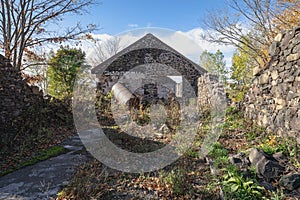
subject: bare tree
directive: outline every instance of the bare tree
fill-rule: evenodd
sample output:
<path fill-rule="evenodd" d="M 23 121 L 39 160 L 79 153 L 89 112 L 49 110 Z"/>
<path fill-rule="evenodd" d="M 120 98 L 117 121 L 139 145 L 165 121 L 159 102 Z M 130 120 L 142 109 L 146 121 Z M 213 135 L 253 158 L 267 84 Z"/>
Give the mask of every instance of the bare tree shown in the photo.
<path fill-rule="evenodd" d="M 71 28 L 69 28 L 63 33 L 59 31 L 51 31 L 47 29 L 47 25 L 58 23 L 64 15 L 71 13 L 76 14 L 80 14 L 85 11 L 91 5 L 96 4 L 95 0 L 81 0 L 77 1 L 73 0 L 48 0 L 44 1 L 40 0 L 0 0 L 0 46 L 4 51 L 5 57 L 9 58 L 12 62 L 13 66 L 20 70 L 22 69 L 23 56 L 25 52 L 29 54 L 33 53 L 29 48 L 34 46 L 49 42 L 62 42 L 68 40 L 76 39 L 85 35 L 89 37 L 88 33 L 96 29 L 95 25 L 89 25 L 83 29 L 79 24 Z"/>
<path fill-rule="evenodd" d="M 101 63 L 110 57 L 118 53 L 122 48 L 120 44 L 120 38 L 118 37 L 114 37 L 110 39 L 109 40 L 96 42 L 94 46 L 94 50 L 95 54 L 93 58 L 91 58 L 91 62 L 95 65 L 97 65 Z"/>
<path fill-rule="evenodd" d="M 232 45 L 238 48 L 242 51 L 244 51 L 252 57 L 258 65 L 264 65 L 269 59 L 267 49 L 271 44 L 273 39 L 278 32 L 278 22 L 286 27 L 289 24 L 282 13 L 290 9 L 295 9 L 297 5 L 297 1 L 271 0 L 227 0 L 227 9 L 216 12 L 211 12 L 204 22 L 204 25 L 211 31 L 212 30 L 216 32 L 214 35 L 210 31 L 203 35 L 203 38 L 209 41 L 221 44 Z M 273 22 L 276 20 L 277 24 Z"/>
<path fill-rule="evenodd" d="M 28 61 L 26 68 L 22 71 L 22 75 L 30 85 L 34 85 L 39 87 L 44 92 L 42 93 L 47 94 L 48 83 L 47 74 L 49 64 L 48 61 L 50 57 L 54 54 L 54 52 L 46 53 L 44 49 L 45 48 L 41 49 L 38 49 L 35 53 L 36 57 L 30 58 Z"/>

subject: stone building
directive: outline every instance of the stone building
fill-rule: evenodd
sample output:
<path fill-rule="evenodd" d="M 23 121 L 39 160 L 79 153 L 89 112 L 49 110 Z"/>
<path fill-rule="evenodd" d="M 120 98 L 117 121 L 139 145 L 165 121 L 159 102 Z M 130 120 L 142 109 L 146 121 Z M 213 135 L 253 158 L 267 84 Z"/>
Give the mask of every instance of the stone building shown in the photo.
<path fill-rule="evenodd" d="M 198 91 L 197 84 L 198 78 L 207 72 L 207 71 L 172 48 L 164 43 L 152 34 L 148 34 L 137 41 L 92 69 L 92 73 L 96 75 L 99 81 L 98 84 L 98 88 L 102 93 L 106 93 L 111 90 L 114 85 L 118 82 L 128 89 L 131 93 L 145 97 L 149 97 L 146 99 L 166 99 L 168 94 L 172 93 L 179 98 L 183 96 L 187 98 L 197 95 Z M 180 82 L 176 81 L 171 77 L 176 77 L 183 81 Z"/>

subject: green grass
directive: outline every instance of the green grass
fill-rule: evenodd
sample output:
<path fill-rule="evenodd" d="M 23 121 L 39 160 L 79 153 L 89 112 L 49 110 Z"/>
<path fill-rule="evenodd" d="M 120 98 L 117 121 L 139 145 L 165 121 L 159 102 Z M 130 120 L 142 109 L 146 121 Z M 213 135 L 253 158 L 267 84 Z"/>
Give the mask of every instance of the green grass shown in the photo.
<path fill-rule="evenodd" d="M 228 152 L 218 141 L 217 143 L 215 143 L 212 150 L 210 151 L 209 156 L 214 159 L 214 166 L 218 168 L 221 166 L 225 166 L 229 163 Z"/>
<path fill-rule="evenodd" d="M 0 177 L 17 170 L 27 166 L 30 166 L 35 164 L 41 161 L 49 159 L 49 158 L 57 156 L 67 152 L 68 150 L 60 146 L 55 146 L 48 149 L 42 151 L 37 155 L 30 158 L 29 160 L 22 162 L 15 167 L 4 171 L 0 172 Z"/>

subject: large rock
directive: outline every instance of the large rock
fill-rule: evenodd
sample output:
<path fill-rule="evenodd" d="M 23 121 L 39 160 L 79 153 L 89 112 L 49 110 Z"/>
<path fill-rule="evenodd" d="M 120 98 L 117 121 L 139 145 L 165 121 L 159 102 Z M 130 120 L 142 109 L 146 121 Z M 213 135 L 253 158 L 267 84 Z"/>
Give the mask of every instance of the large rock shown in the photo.
<path fill-rule="evenodd" d="M 300 188 L 300 174 L 298 173 L 294 173 L 296 174 L 291 174 L 283 176 L 281 178 L 279 182 L 280 185 L 286 189 L 291 191 Z"/>
<path fill-rule="evenodd" d="M 273 184 L 270 183 L 265 181 L 260 182 L 258 183 L 265 188 L 267 190 L 271 191 L 275 191 L 275 186 L 274 188 Z"/>
<path fill-rule="evenodd" d="M 258 175 L 258 176 L 262 177 L 266 180 L 274 179 L 275 178 L 279 178 L 283 173 L 285 169 L 285 167 L 281 165 L 276 161 L 271 160 L 266 158 L 262 158 L 262 159 L 258 161 L 255 167 L 256 167 L 256 171 Z"/>
<path fill-rule="evenodd" d="M 234 155 L 230 155 L 229 158 L 230 163 L 237 167 L 239 170 L 243 171 L 247 171 L 247 169 L 250 163 L 245 153 L 241 153 Z"/>
<path fill-rule="evenodd" d="M 264 152 L 260 150 L 255 148 L 252 148 L 247 151 L 251 152 L 249 154 L 249 159 L 251 163 L 251 164 L 255 166 L 259 160 L 267 156 Z"/>
<path fill-rule="evenodd" d="M 249 159 L 251 163 L 252 166 L 255 166 L 256 170 L 258 176 L 267 180 L 268 180 L 280 177 L 283 173 L 285 169 L 286 168 L 282 165 L 275 159 L 271 156 L 268 155 L 262 151 L 255 148 L 251 148 L 253 149 L 250 149 Z"/>
<path fill-rule="evenodd" d="M 287 157 L 281 152 L 278 152 L 272 155 L 272 157 L 278 162 L 282 165 L 285 165 L 288 161 Z"/>

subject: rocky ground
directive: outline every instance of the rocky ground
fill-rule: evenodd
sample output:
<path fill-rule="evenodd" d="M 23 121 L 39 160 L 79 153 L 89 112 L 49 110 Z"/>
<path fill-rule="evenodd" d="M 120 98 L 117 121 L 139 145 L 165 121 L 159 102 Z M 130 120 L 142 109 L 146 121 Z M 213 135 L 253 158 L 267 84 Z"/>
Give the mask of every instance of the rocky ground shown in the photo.
<path fill-rule="evenodd" d="M 109 168 L 90 156 L 84 149 L 77 136 L 62 145 L 71 151 L 59 156 L 16 171 L 0 178 L 0 199 L 55 199 L 59 200 L 68 199 L 201 199 L 276 199 L 286 200 L 300 199 L 299 146 L 290 139 L 280 138 L 248 122 L 241 117 L 241 113 L 235 107 L 227 110 L 226 120 L 222 126 L 223 130 L 218 142 L 213 147 L 208 155 L 204 158 L 200 158 L 198 153 L 204 138 L 211 130 L 209 117 L 203 121 L 193 144 L 180 159 L 162 169 L 149 173 L 143 173 L 135 174 L 122 172 Z M 169 142 L 168 137 L 163 137 L 156 140 L 141 139 L 125 134 L 112 122 L 105 127 L 107 137 L 118 146 L 127 150 L 140 153 L 152 151 L 163 146 Z"/>
<path fill-rule="evenodd" d="M 93 198 L 98 199 L 283 199 L 299 199 L 299 160 L 297 156 L 299 152 L 292 139 L 288 139 L 280 138 L 253 124 L 242 118 L 240 112 L 235 108 L 229 108 L 227 114 L 225 122 L 222 126 L 223 130 L 218 142 L 214 146 L 209 154 L 203 159 L 199 158 L 198 152 L 203 141 L 203 137 L 211 131 L 210 122 L 209 118 L 204 120 L 193 145 L 180 159 L 165 168 L 149 173 L 133 174 L 120 172 L 109 168 L 103 165 L 97 160 L 93 160 L 80 167 L 72 181 L 61 192 L 58 199 L 89 199 Z M 132 140 L 131 136 L 127 136 L 118 129 L 107 126 L 106 128 L 110 130 L 108 136 L 115 144 L 123 148 L 131 151 L 140 152 L 152 150 L 160 146 L 144 140 Z M 158 144 L 163 144 L 164 140 L 160 140 Z M 83 183 L 84 187 L 79 187 L 79 183 Z"/>

